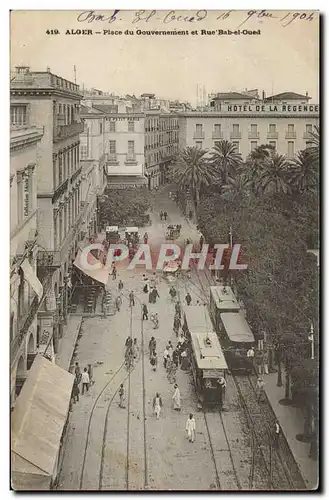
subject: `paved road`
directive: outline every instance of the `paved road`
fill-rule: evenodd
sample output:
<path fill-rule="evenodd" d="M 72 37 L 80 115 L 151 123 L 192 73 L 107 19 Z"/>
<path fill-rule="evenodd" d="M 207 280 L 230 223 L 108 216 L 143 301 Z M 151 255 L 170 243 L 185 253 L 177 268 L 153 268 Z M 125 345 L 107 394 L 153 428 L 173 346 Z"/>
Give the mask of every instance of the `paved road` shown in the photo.
<path fill-rule="evenodd" d="M 77 358 L 82 368 L 88 363 L 93 363 L 95 383 L 87 394 L 80 396 L 80 401 L 73 406 L 59 482 L 59 489 L 66 490 L 86 489 L 123 490 L 149 489 L 172 490 L 248 489 L 248 477 L 250 470 L 250 440 L 244 415 L 234 395 L 227 402 L 230 411 L 222 416 L 215 412 L 207 415 L 207 421 L 202 411 L 198 411 L 194 388 L 189 374 L 179 370 L 177 376 L 182 398 L 182 412 L 176 412 L 172 405 L 173 385 L 169 383 L 162 362 L 162 354 L 169 339 L 175 346 L 176 338 L 172 329 L 174 314 L 174 306 L 169 299 L 169 284 L 159 271 L 157 278 L 160 298 L 156 304 L 147 304 L 150 312 L 159 312 L 160 328 L 154 331 L 150 321 L 141 322 L 141 303 L 149 299 L 142 291 L 142 281 L 143 267 L 129 272 L 120 266 L 118 276 L 124 283 L 124 298 L 122 310 L 109 318 L 96 317 L 85 319 L 82 328 L 83 333 L 77 349 Z M 192 234 L 191 228 L 181 216 L 179 211 L 165 192 L 156 194 L 156 208 L 152 214 L 152 226 L 147 228 L 150 238 L 150 243 L 155 245 L 164 240 L 164 226 L 157 214 L 162 209 L 169 213 L 168 223 L 181 223 L 183 227 L 181 242 Z M 139 346 L 144 340 L 145 352 L 136 361 L 135 367 L 129 378 L 123 363 L 125 338 L 130 334 L 138 339 Z M 157 371 L 153 372 L 149 364 L 147 345 L 152 334 L 156 337 L 159 362 Z M 196 441 L 190 444 L 186 437 L 185 424 L 190 411 L 196 417 Z M 188 287 L 191 291 L 194 304 L 203 293 L 197 285 L 182 279 L 178 285 L 182 297 Z M 164 404 L 161 418 L 157 421 L 152 411 L 152 401 L 156 391 L 160 392 Z M 116 390 L 123 381 L 127 393 L 126 408 L 119 408 Z M 126 298 L 130 290 L 134 290 L 138 299 L 132 312 Z M 90 421 L 90 415 L 98 396 L 99 398 Z M 260 480 L 259 488 L 267 488 Z M 108 426 L 104 435 L 105 421 Z"/>

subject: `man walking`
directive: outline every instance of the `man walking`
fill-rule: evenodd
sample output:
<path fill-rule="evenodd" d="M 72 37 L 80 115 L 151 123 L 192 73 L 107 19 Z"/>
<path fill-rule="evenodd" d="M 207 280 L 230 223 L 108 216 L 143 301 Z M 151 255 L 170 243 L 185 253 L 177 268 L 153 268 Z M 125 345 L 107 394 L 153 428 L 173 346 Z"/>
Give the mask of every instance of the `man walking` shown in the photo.
<path fill-rule="evenodd" d="M 164 211 L 163 216 L 164 216 L 164 220 L 167 221 L 167 217 L 168 217 L 167 211 Z"/>
<path fill-rule="evenodd" d="M 131 307 L 135 305 L 134 291 L 133 293 L 132 289 L 129 294 L 129 307 Z"/>
<path fill-rule="evenodd" d="M 122 281 L 120 278 L 118 285 L 118 290 L 121 292 L 123 288 L 123 286 L 124 286 Z"/>
<path fill-rule="evenodd" d="M 186 423 L 186 427 L 187 435 L 188 438 L 190 443 L 192 442 L 193 444 L 195 437 L 195 428 L 196 430 L 195 420 L 192 413 L 190 413 Z"/>
<path fill-rule="evenodd" d="M 153 399 L 153 409 L 157 419 L 159 419 L 160 414 L 162 406 L 163 406 L 162 401 L 162 400 L 159 393 L 156 393 L 155 397 Z"/>
<path fill-rule="evenodd" d="M 152 354 L 156 349 L 156 341 L 154 337 L 152 336 L 149 342 L 149 352 L 150 358 Z"/>
<path fill-rule="evenodd" d="M 84 372 L 82 374 L 82 379 L 81 377 L 82 383 L 82 395 L 84 395 L 85 388 L 87 393 L 89 389 L 89 385 L 90 381 L 88 373 L 87 368 L 84 368 Z"/>
<path fill-rule="evenodd" d="M 118 312 L 120 312 L 120 311 L 122 304 L 122 299 L 120 295 L 116 297 L 116 307 Z"/>
<path fill-rule="evenodd" d="M 257 394 L 258 392 L 257 402 L 259 403 L 261 397 L 264 398 L 264 394 L 265 390 L 264 388 L 265 384 L 262 378 L 260 376 L 257 381 L 256 390 Z"/>
<path fill-rule="evenodd" d="M 275 449 L 278 449 L 279 445 L 279 444 L 280 426 L 278 422 L 279 421 L 276 421 L 274 427 L 274 445 Z"/>
<path fill-rule="evenodd" d="M 161 209 L 160 214 L 160 219 L 162 222 L 163 216 L 163 212 Z"/>
<path fill-rule="evenodd" d="M 125 395 L 125 391 L 122 383 L 120 386 L 119 392 L 119 396 L 120 400 L 119 405 L 120 408 L 125 408 L 124 403 Z"/>
<path fill-rule="evenodd" d="M 181 400 L 180 391 L 177 383 L 174 386 L 174 392 L 172 397 L 174 404 L 174 410 L 179 411 L 181 411 Z"/>
<path fill-rule="evenodd" d="M 73 403 L 75 403 L 79 401 L 79 394 L 80 392 L 79 387 L 79 383 L 77 379 L 77 377 L 76 376 L 73 383 L 72 394 Z"/>
<path fill-rule="evenodd" d="M 144 303 L 142 307 L 142 320 L 146 320 L 144 319 L 148 320 L 148 310 L 146 304 Z"/>
<path fill-rule="evenodd" d="M 185 300 L 188 307 L 191 303 L 192 299 L 192 298 L 189 292 L 188 292 L 185 298 Z"/>
<path fill-rule="evenodd" d="M 117 271 L 115 266 L 113 266 L 112 272 L 113 280 L 116 280 L 117 275 Z"/>
<path fill-rule="evenodd" d="M 153 371 L 155 372 L 157 368 L 158 359 L 157 354 L 155 350 L 153 350 L 150 356 L 150 363 Z"/>

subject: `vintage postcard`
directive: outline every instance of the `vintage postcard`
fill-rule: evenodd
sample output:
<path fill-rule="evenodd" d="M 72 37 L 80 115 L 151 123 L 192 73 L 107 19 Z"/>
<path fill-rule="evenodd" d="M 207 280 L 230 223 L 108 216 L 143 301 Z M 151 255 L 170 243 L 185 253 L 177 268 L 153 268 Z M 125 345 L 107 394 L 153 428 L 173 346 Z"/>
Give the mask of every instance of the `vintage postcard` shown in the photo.
<path fill-rule="evenodd" d="M 10 117 L 10 275 L 11 489 L 18 491 L 257 491 L 317 490 L 319 483 L 319 175 L 320 171 L 319 12 L 266 10 L 115 10 L 104 11 L 16 10 L 11 11 Z"/>

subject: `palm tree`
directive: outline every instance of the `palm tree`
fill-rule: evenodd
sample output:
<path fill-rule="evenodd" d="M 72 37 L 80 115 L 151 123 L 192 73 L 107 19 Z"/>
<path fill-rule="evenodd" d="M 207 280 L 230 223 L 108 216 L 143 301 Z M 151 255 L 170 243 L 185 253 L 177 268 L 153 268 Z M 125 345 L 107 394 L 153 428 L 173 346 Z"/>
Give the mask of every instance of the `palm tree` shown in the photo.
<path fill-rule="evenodd" d="M 293 190 L 301 193 L 304 192 L 311 192 L 315 194 L 318 182 L 318 164 L 314 160 L 312 153 L 310 153 L 310 148 L 297 152 L 296 158 L 293 159 L 289 170 L 289 182 Z"/>
<path fill-rule="evenodd" d="M 242 158 L 240 154 L 236 150 L 236 146 L 232 143 L 226 140 L 222 140 L 217 144 L 215 145 L 209 158 L 210 164 L 214 166 L 219 171 L 222 182 L 223 185 L 227 185 L 229 177 L 234 177 L 239 168 L 242 164 Z"/>
<path fill-rule="evenodd" d="M 319 164 L 319 160 L 320 140 L 320 128 L 319 126 L 315 126 L 315 131 L 310 133 L 311 138 L 310 143 L 313 145 L 307 149 L 310 155 L 311 160 L 318 165 Z"/>
<path fill-rule="evenodd" d="M 245 173 L 241 173 L 234 178 L 230 177 L 228 179 L 228 183 L 222 186 L 222 191 L 220 196 L 225 200 L 235 202 L 242 199 L 250 193 L 251 184 L 248 178 Z"/>
<path fill-rule="evenodd" d="M 247 163 L 251 165 L 252 164 L 256 162 L 257 163 L 261 163 L 265 158 L 269 158 L 274 152 L 275 154 L 275 147 L 269 144 L 262 144 L 254 149 L 254 150 L 250 152 L 247 159 Z"/>
<path fill-rule="evenodd" d="M 251 151 L 246 160 L 246 171 L 245 175 L 249 182 L 249 186 L 252 192 L 255 193 L 257 192 L 260 174 L 262 170 L 262 166 L 265 160 L 270 158 L 275 152 L 274 146 L 267 144 L 262 144 Z"/>
<path fill-rule="evenodd" d="M 179 187 L 181 191 L 190 191 L 196 207 L 198 203 L 201 189 L 210 185 L 216 180 L 216 170 L 210 165 L 205 156 L 206 152 L 205 150 L 195 147 L 186 147 L 185 149 L 180 151 L 176 159 L 176 163 L 173 175 L 173 179 Z"/>
<path fill-rule="evenodd" d="M 256 189 L 259 194 L 286 194 L 291 191 L 288 182 L 288 164 L 285 156 L 274 153 L 270 156 L 264 159 L 264 160 L 260 166 L 258 178 L 256 182 Z"/>

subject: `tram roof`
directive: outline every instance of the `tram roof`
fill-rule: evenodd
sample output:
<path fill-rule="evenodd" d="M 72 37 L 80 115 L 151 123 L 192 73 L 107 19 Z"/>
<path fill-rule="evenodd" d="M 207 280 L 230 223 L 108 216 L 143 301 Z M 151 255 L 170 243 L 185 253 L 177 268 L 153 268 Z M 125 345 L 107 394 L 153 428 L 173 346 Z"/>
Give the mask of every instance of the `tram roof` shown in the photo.
<path fill-rule="evenodd" d="M 130 233 L 134 233 L 138 232 L 138 227 L 126 227 L 125 232 Z"/>
<path fill-rule="evenodd" d="M 213 330 L 213 326 L 209 314 L 207 307 L 203 305 L 197 305 L 195 306 L 187 306 L 184 308 L 184 312 L 188 328 L 190 332 L 195 332 L 206 333 Z"/>
<path fill-rule="evenodd" d="M 118 232 L 118 226 L 107 226 L 106 228 L 106 232 Z"/>
<path fill-rule="evenodd" d="M 241 312 L 236 313 L 232 312 L 221 313 L 220 316 L 224 326 L 226 333 L 228 337 L 232 342 L 243 343 L 251 343 L 255 342 L 254 336 L 244 316 Z"/>
<path fill-rule="evenodd" d="M 228 309 L 234 311 L 238 311 L 240 308 L 240 306 L 230 286 L 210 286 L 210 292 L 215 302 L 216 306 L 219 310 L 223 309 L 227 310 Z"/>
<path fill-rule="evenodd" d="M 199 369 L 207 370 L 210 369 L 217 369 L 224 370 L 228 368 L 227 364 L 218 339 L 216 333 L 212 332 L 205 332 L 191 333 L 191 337 L 193 348 Z M 210 346 L 205 343 L 207 337 L 210 341 Z"/>

